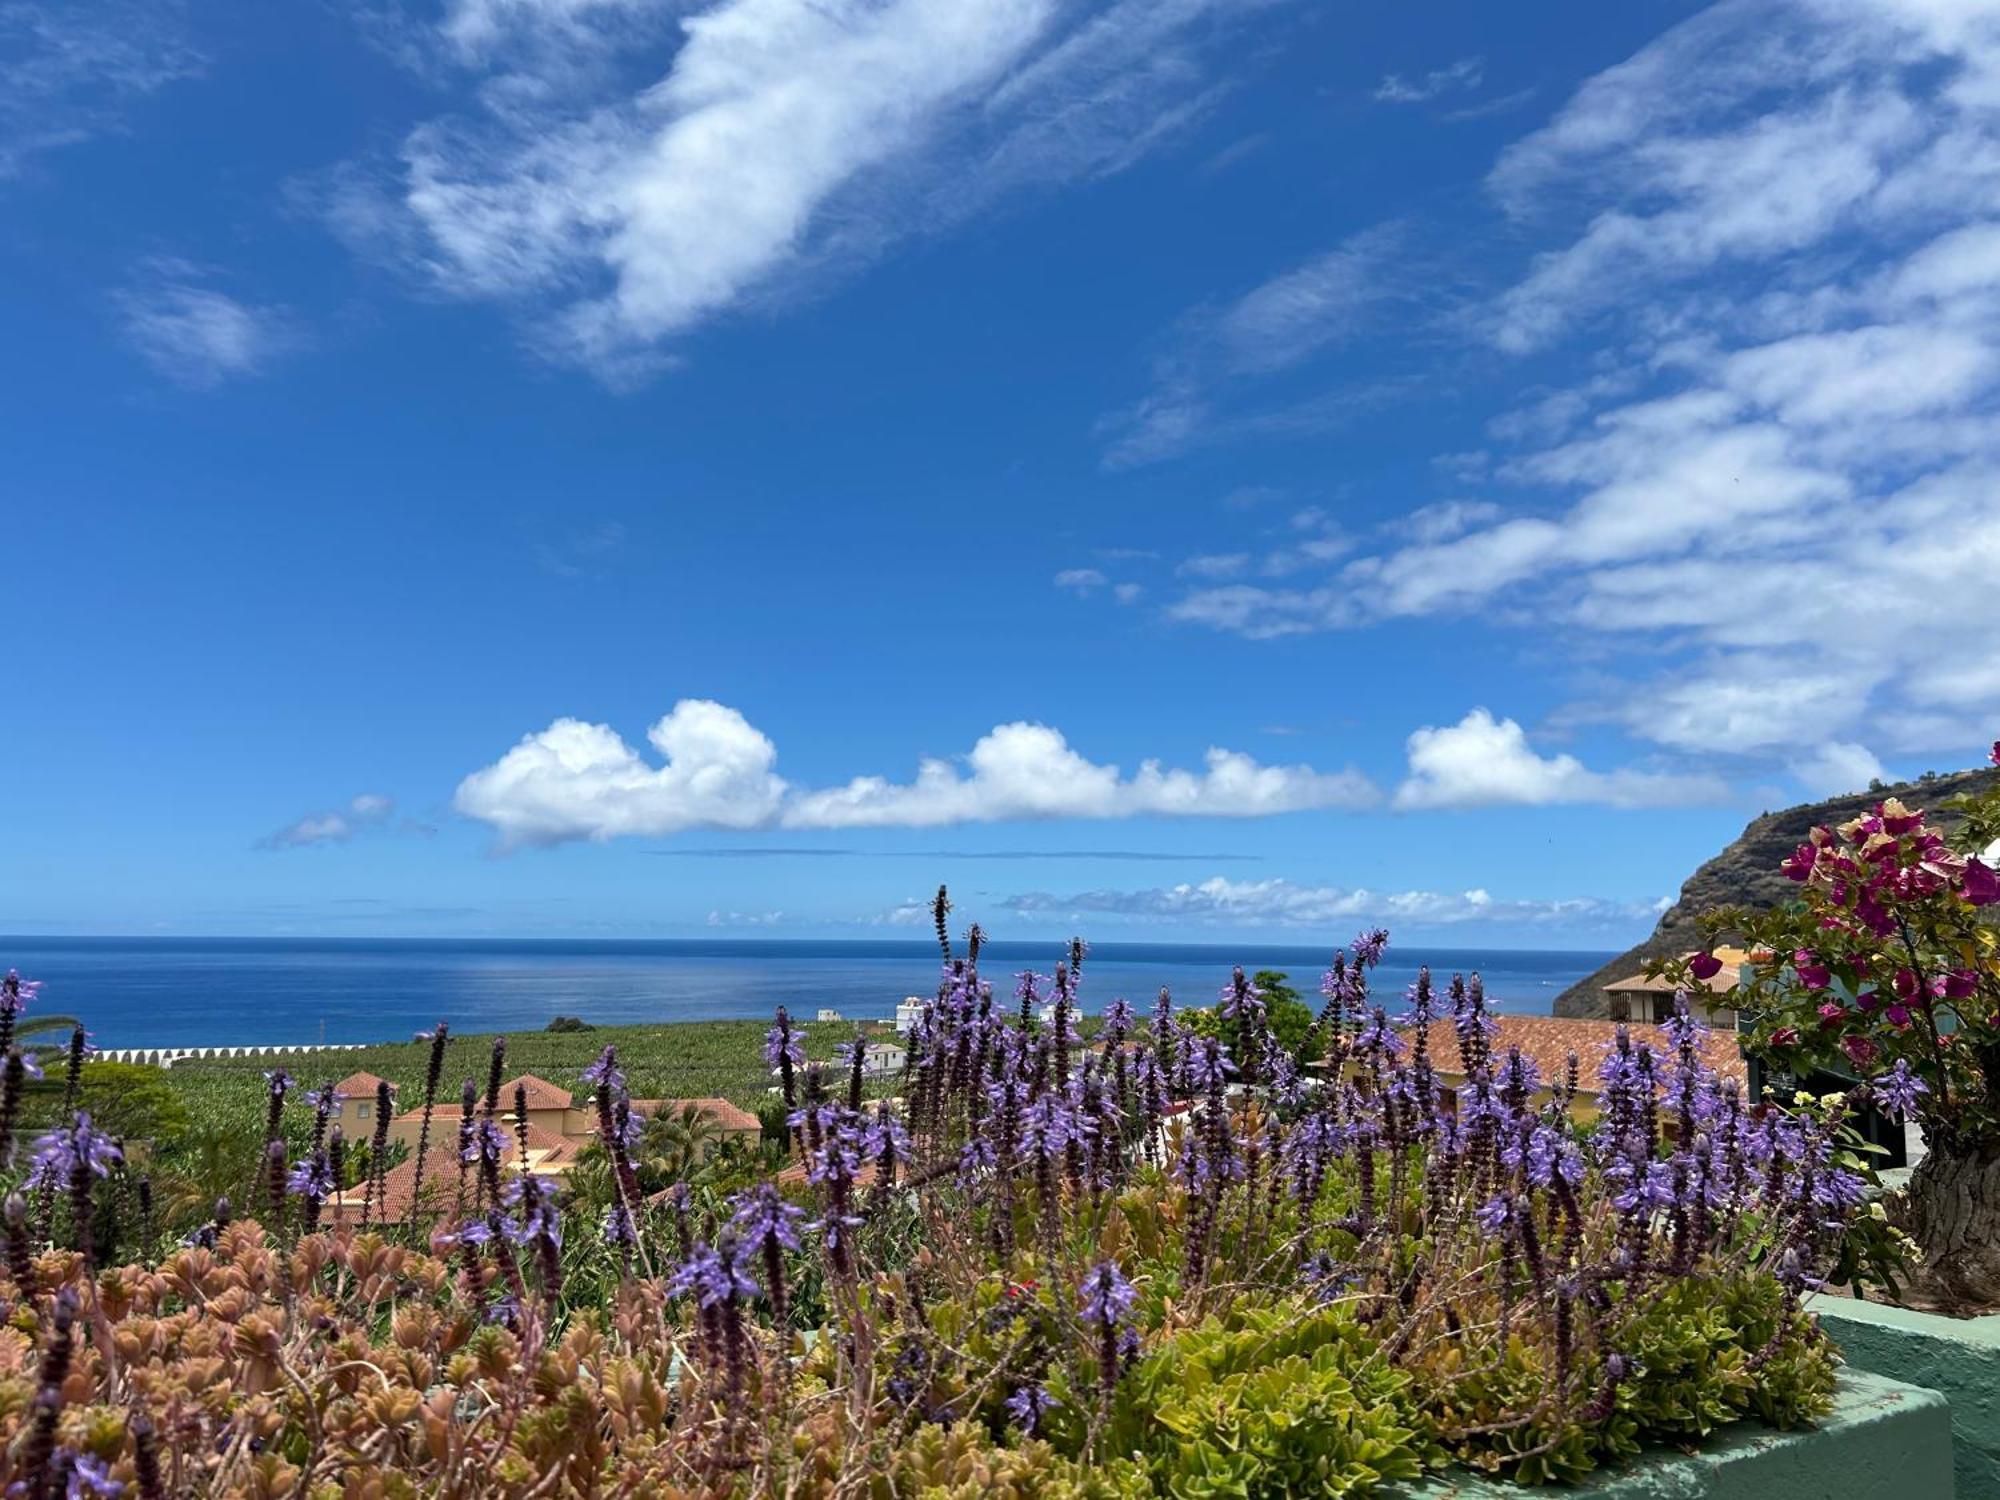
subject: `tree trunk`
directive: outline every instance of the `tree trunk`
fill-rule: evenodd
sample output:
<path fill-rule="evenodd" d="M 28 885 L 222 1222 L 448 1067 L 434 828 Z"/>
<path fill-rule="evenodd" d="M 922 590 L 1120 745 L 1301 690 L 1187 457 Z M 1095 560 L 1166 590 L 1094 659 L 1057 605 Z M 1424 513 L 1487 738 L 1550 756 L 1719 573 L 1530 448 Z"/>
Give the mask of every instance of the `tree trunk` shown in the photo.
<path fill-rule="evenodd" d="M 2000 1153 L 1954 1154 L 1935 1146 L 1914 1170 L 1897 1218 L 1922 1250 L 1922 1261 L 1913 1270 L 1911 1290 L 1949 1305 L 1954 1311 L 1973 1312 L 2000 1306 Z"/>

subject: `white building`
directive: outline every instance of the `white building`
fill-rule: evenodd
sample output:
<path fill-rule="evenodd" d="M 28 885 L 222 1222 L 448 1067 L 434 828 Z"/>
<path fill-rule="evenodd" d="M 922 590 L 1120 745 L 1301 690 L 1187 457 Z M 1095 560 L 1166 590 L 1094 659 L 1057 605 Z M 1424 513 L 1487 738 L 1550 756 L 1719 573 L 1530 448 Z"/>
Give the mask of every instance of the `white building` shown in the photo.
<path fill-rule="evenodd" d="M 821 1008 L 817 1011 L 815 1019 L 817 1023 L 839 1023 L 845 1019 L 839 1010 L 831 1008 Z"/>
<path fill-rule="evenodd" d="M 868 1042 L 864 1056 L 864 1074 L 871 1077 L 883 1077 L 901 1073 L 907 1058 L 907 1049 L 899 1044 L 884 1040 Z"/>
<path fill-rule="evenodd" d="M 909 996 L 899 1003 L 896 1013 L 895 1028 L 898 1033 L 906 1035 L 912 1032 L 921 1018 L 928 1002 L 921 997 Z"/>

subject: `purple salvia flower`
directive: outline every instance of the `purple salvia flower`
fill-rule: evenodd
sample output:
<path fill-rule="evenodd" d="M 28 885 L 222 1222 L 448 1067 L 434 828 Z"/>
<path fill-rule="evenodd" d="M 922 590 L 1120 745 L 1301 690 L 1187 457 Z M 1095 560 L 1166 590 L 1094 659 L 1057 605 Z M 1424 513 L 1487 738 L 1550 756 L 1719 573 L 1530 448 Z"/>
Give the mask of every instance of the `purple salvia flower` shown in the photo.
<path fill-rule="evenodd" d="M 1098 1326 L 1117 1326 L 1128 1322 L 1137 1298 L 1137 1290 L 1123 1275 L 1115 1262 L 1101 1262 L 1085 1274 L 1080 1288 L 1079 1311 L 1085 1321 Z"/>
<path fill-rule="evenodd" d="M 1870 1086 L 1872 1096 L 1887 1116 L 1899 1122 L 1907 1119 L 1916 1112 L 1920 1097 L 1929 1092 L 1927 1085 L 1912 1073 L 1908 1059 L 1899 1059 L 1890 1071 L 1875 1077 Z"/>
<path fill-rule="evenodd" d="M 1019 1388 L 1003 1403 L 1023 1432 L 1032 1434 L 1043 1414 L 1062 1404 L 1040 1384 L 1029 1384 Z"/>

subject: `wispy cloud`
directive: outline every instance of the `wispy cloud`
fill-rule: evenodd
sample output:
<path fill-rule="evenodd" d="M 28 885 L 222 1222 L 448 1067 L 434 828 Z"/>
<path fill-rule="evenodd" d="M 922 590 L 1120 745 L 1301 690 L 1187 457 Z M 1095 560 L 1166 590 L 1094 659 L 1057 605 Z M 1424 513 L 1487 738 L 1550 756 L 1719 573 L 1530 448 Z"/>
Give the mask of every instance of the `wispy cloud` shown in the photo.
<path fill-rule="evenodd" d="M 456 792 L 457 810 L 495 828 L 508 845 L 547 845 L 571 840 L 671 834 L 691 829 L 938 827 L 965 823 L 1058 819 L 1115 819 L 1139 816 L 1251 818 L 1306 810 L 1373 806 L 1380 794 L 1354 770 L 1323 772 L 1306 765 L 1268 766 L 1241 752 L 1211 747 L 1200 770 L 1170 768 L 1149 759 L 1127 776 L 1116 765 L 1091 762 L 1049 726 L 1020 722 L 994 727 L 959 760 L 925 759 L 909 783 L 869 774 L 823 790 L 794 787 L 776 773 L 777 747 L 733 708 L 703 700 L 683 700 L 648 732 L 661 763 L 652 765 L 608 726 L 565 718 L 526 738 L 494 764 L 466 777 Z"/>
<path fill-rule="evenodd" d="M 1457 60 L 1445 67 L 1408 77 L 1394 73 L 1384 76 L 1372 94 L 1374 101 L 1395 104 L 1412 104 L 1428 102 L 1447 94 L 1477 89 L 1483 83 L 1485 66 L 1483 57 L 1469 56 Z"/>
<path fill-rule="evenodd" d="M 127 113 L 138 101 L 177 81 L 201 74 L 206 61 L 187 39 L 183 8 L 172 0 L 65 0 L 57 5 L 34 0 L 7 0 L 0 4 L 0 179 L 18 175 L 34 157 L 123 127 Z"/>
<path fill-rule="evenodd" d="M 1065 894 L 1030 892 L 1005 897 L 999 907 L 1022 915 L 1115 916 L 1149 922 L 1237 927 L 1292 927 L 1322 929 L 1336 922 L 1382 922 L 1401 927 L 1452 926 L 1474 923 L 1596 931 L 1641 931 L 1657 917 L 1654 903 L 1627 903 L 1590 899 L 1497 899 L 1484 889 L 1447 892 L 1418 889 L 1393 892 L 1335 886 L 1304 885 L 1281 879 L 1241 882 L 1218 876 L 1198 882 L 1143 889 L 1101 889 Z"/>
<path fill-rule="evenodd" d="M 594 576 L 603 571 L 604 564 L 625 545 L 628 539 L 628 529 L 618 521 L 604 521 L 592 526 L 571 530 L 556 538 L 536 543 L 533 550 L 536 566 L 558 578 L 575 579 Z"/>
<path fill-rule="evenodd" d="M 300 346 L 303 337 L 295 317 L 282 306 L 245 302 L 214 288 L 197 268 L 178 261 L 149 262 L 132 282 L 114 296 L 114 306 L 127 341 L 157 372 L 182 385 L 199 389 L 263 372 L 275 359 Z"/>
<path fill-rule="evenodd" d="M 948 860 L 1034 861 L 1090 861 L 1156 863 L 1220 863 L 1261 862 L 1266 856 L 1246 853 L 1102 849 L 1041 849 L 981 850 L 841 848 L 814 846 L 779 847 L 752 845 L 736 847 L 650 849 L 646 853 L 664 857 L 707 858 L 783 858 L 787 857 Z"/>
<path fill-rule="evenodd" d="M 302 848 L 345 842 L 361 832 L 389 827 L 395 811 L 393 799 L 381 794 L 365 793 L 355 797 L 343 808 L 307 814 L 259 841 L 259 847 L 273 850 Z"/>
<path fill-rule="evenodd" d="M 1970 13 L 1870 2 L 1832 9 L 1800 0 L 1725 0 L 1584 84 L 1550 122 L 1501 154 L 1488 185 L 1518 234 L 1545 246 L 1467 327 L 1491 351 L 1591 358 L 1571 386 L 1538 393 L 1491 424 L 1492 449 L 1441 456 L 1456 496 L 1418 506 L 1355 554 L 1281 582 L 1245 578 L 1199 582 L 1165 605 L 1170 618 L 1258 638 L 1466 614 L 1529 626 L 1537 638 L 1639 652 L 1627 688 L 1588 687 L 1568 718 L 1606 721 L 1673 751 L 1761 758 L 1814 790 L 1854 780 L 1886 753 L 1969 753 L 1988 740 L 2000 694 L 2000 620 L 1967 608 L 2000 560 L 2000 116 L 2000 30 Z"/>
<path fill-rule="evenodd" d="M 1227 304 L 1194 309 L 1167 337 L 1154 365 L 1152 389 L 1135 403 L 1098 423 L 1109 468 L 1134 467 L 1172 457 L 1226 432 L 1326 427 L 1380 396 L 1378 384 L 1334 390 L 1283 409 L 1247 416 L 1231 413 L 1232 402 L 1240 392 L 1381 328 L 1386 310 L 1424 295 L 1421 280 L 1407 255 L 1404 225 L 1391 223 L 1371 227 L 1261 283 Z"/>
<path fill-rule="evenodd" d="M 527 309 L 545 350 L 622 380 L 656 367 L 675 338 L 752 300 L 787 297 L 824 276 L 865 263 L 905 237 L 939 231 L 1019 190 L 1117 171 L 1183 130 L 1228 87 L 1217 46 L 1233 24 L 1262 7 L 1239 0 L 1126 0 L 1086 7 L 1055 0 L 891 0 L 878 4 L 797 0 L 722 0 L 700 11 L 642 0 L 459 0 L 448 8 L 435 44 L 480 80 L 480 112 L 434 120 L 409 135 L 387 183 L 331 206 L 344 232 L 370 235 L 454 295 L 508 300 Z M 666 51 L 670 64 L 632 85 Z"/>

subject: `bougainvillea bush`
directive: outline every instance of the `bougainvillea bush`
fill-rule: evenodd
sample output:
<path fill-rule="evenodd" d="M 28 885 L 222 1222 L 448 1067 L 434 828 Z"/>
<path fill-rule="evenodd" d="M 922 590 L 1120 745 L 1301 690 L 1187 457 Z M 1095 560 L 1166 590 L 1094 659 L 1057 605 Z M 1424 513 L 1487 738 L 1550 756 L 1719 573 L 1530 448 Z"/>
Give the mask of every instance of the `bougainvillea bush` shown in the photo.
<path fill-rule="evenodd" d="M 1856 1093 L 1896 1119 L 1920 1122 L 1928 1148 L 1897 1208 L 1916 1247 L 1915 1291 L 1961 1310 L 2000 1305 L 2000 936 L 1991 920 L 2000 909 L 2000 874 L 1989 860 L 2000 834 L 2000 782 L 1984 792 L 1952 800 L 1957 819 L 1949 839 L 1924 812 L 1892 798 L 1839 827 L 1816 827 L 1782 866 L 1798 888 L 1798 899 L 1773 912 L 1715 911 L 1702 919 L 1710 937 L 1731 936 L 1750 945 L 1751 961 L 1739 1002 L 1757 1021 L 1749 1042 L 1775 1065 L 1802 1078 L 1829 1069 L 1860 1081 Z M 1691 962 L 1697 977 L 1711 976 L 1721 965 L 1701 954 Z"/>
<path fill-rule="evenodd" d="M 1518 1053 L 1501 1052 L 1476 978 L 1377 1006 L 1367 985 L 1385 935 L 1368 934 L 1333 965 L 1303 1065 L 1270 1038 L 1261 994 L 1239 971 L 1219 996 L 1220 1035 L 1185 1030 L 1166 995 L 1144 1016 L 1113 1000 L 1088 1045 L 1078 1036 L 1082 945 L 1046 979 L 1026 974 L 997 990 L 980 975 L 978 929 L 954 952 L 939 897 L 942 985 L 916 1030 L 899 1099 L 867 1100 L 858 1055 L 839 1071 L 808 1067 L 800 1030 L 780 1011 L 767 1054 L 790 1108 L 792 1168 L 728 1197 L 638 1194 L 619 1058 L 609 1049 L 588 1072 L 608 1164 L 608 1206 L 589 1223 L 515 1169 L 506 1113 L 476 1099 L 460 1141 L 430 1143 L 445 1190 L 436 1222 L 387 1230 L 332 1207 L 333 1142 L 315 1130 L 300 1160 L 275 1150 L 251 1195 L 263 1222 L 228 1212 L 142 1265 L 102 1266 L 90 1250 L 94 1214 L 119 1177 L 116 1149 L 84 1118 L 25 1146 L 4 1218 L 6 1327 L 0 1330 L 0 1481 L 25 1496 L 836 1496 L 1356 1496 L 1455 1462 L 1533 1482 L 1574 1479 L 1656 1441 L 1684 1442 L 1740 1418 L 1790 1426 L 1828 1409 L 1835 1358 L 1800 1303 L 1860 1197 L 1820 1122 L 1754 1108 L 1703 1066 L 1695 1026 L 1683 1019 L 1542 1079 Z M 1599 1084 L 1600 1116 L 1580 1129 L 1568 1107 L 1586 1074 Z M 296 1101 L 277 1078 L 264 1128 L 274 1142 Z M 585 1241 L 617 1274 L 583 1279 L 567 1271 Z"/>

